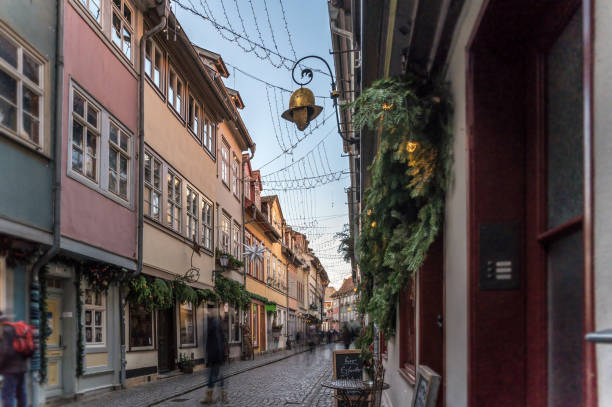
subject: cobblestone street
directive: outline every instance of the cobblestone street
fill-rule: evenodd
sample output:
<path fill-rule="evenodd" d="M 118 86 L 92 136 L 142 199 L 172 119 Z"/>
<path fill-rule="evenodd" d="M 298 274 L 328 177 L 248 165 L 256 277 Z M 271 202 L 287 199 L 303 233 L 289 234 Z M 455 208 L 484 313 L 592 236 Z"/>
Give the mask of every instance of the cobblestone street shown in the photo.
<path fill-rule="evenodd" d="M 307 352 L 233 376 L 225 380 L 225 387 L 228 399 L 224 406 L 246 407 L 273 406 L 298 406 L 329 407 L 333 406 L 331 391 L 320 386 L 320 381 L 331 378 L 332 372 L 332 350 L 341 348 L 339 344 L 319 346 L 313 353 Z M 200 400 L 205 399 L 206 387 L 198 389 L 155 405 L 166 407 L 200 406 Z"/>
<path fill-rule="evenodd" d="M 297 350 L 283 351 L 258 357 L 254 360 L 235 362 L 225 366 L 223 372 L 228 399 L 224 405 L 252 407 L 263 406 L 304 406 L 331 407 L 333 403 L 330 390 L 322 388 L 319 384 L 323 379 L 332 378 L 332 353 L 334 349 L 340 349 L 340 343 L 318 346 L 313 352 Z M 168 406 L 176 407 L 185 406 L 200 406 L 199 401 L 205 397 L 208 371 L 206 368 L 191 375 L 180 375 L 154 382 L 122 390 L 104 393 L 96 397 L 62 405 L 73 407 L 129 407 Z"/>

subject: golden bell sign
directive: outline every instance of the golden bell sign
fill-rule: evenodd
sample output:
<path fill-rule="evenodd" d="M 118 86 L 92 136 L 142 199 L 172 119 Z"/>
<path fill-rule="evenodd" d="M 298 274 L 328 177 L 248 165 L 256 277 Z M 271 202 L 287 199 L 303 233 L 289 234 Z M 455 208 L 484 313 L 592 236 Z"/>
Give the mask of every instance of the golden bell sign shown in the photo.
<path fill-rule="evenodd" d="M 320 114 L 323 108 L 320 106 L 315 105 L 315 98 L 313 92 L 307 88 L 300 88 L 291 95 L 289 106 L 289 109 L 284 112 L 281 117 L 296 124 L 297 128 L 301 131 L 305 130 L 308 126 L 310 122 Z"/>

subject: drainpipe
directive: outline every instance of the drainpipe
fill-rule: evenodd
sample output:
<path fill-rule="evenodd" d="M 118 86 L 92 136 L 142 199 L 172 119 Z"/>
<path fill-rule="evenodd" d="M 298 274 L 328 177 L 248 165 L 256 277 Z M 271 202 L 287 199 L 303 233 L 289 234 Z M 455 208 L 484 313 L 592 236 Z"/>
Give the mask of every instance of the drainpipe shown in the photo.
<path fill-rule="evenodd" d="M 144 186 L 144 152 L 145 148 L 144 137 L 144 97 L 145 75 L 144 62 L 145 64 L 145 48 L 147 40 L 160 31 L 167 25 L 167 17 L 166 12 L 169 10 L 165 7 L 167 0 L 156 0 L 157 5 L 156 9 L 161 18 L 160 22 L 155 26 L 143 34 L 140 40 L 139 67 L 139 88 L 138 103 L 139 109 L 138 126 L 139 138 L 138 161 L 139 166 L 138 187 L 138 220 L 137 243 L 137 268 L 135 272 L 130 275 L 130 279 L 136 277 L 142 272 L 143 262 L 143 235 L 144 219 L 143 208 Z M 126 376 L 126 367 L 125 320 L 125 308 L 126 304 L 122 288 L 119 286 L 120 308 L 120 331 L 121 361 L 120 382 L 121 388 L 125 388 Z"/>
<path fill-rule="evenodd" d="M 37 291 L 39 287 L 39 271 L 43 267 L 58 253 L 60 247 L 61 225 L 61 168 L 62 146 L 63 79 L 64 67 L 63 26 L 64 14 L 64 0 L 57 0 L 56 19 L 56 44 L 55 67 L 55 97 L 54 138 L 54 149 L 53 200 L 53 237 L 52 246 L 36 261 L 32 267 L 32 288 Z M 36 350 L 35 354 L 33 359 L 38 363 L 37 370 L 35 365 L 31 370 L 32 396 L 34 405 L 40 405 L 40 397 L 37 373 L 40 368 L 40 351 Z M 39 303 L 40 297 L 35 301 L 31 301 L 31 309 L 34 308 L 38 314 L 32 312 L 30 318 L 38 316 L 38 327 L 40 323 Z"/>

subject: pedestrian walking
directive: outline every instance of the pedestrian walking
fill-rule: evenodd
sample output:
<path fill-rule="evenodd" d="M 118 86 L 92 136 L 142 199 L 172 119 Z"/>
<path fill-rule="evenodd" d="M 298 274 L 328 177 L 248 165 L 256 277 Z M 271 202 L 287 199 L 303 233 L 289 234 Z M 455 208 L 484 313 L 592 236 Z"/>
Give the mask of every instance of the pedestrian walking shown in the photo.
<path fill-rule="evenodd" d="M 0 373 L 3 377 L 2 394 L 2 407 L 13 407 L 16 400 L 17 407 L 26 407 L 27 403 L 26 386 L 25 374 L 27 370 L 27 360 L 33 353 L 35 349 L 33 338 L 33 328 L 28 324 L 23 321 L 15 322 L 10 322 L 6 316 L 0 310 Z"/>
<path fill-rule="evenodd" d="M 227 401 L 227 395 L 224 388 L 224 380 L 221 368 L 224 362 L 225 356 L 225 340 L 223 331 L 219 318 L 211 316 L 208 319 L 205 351 L 209 369 L 209 374 L 206 397 L 201 403 L 204 404 L 212 404 L 215 402 L 213 397 L 215 388 L 217 384 L 220 390 L 220 400 L 223 402 Z"/>
<path fill-rule="evenodd" d="M 342 332 L 343 344 L 344 342 L 345 349 L 349 349 L 353 338 L 352 336 L 352 332 L 349 328 L 348 324 L 345 322 L 343 325 Z"/>

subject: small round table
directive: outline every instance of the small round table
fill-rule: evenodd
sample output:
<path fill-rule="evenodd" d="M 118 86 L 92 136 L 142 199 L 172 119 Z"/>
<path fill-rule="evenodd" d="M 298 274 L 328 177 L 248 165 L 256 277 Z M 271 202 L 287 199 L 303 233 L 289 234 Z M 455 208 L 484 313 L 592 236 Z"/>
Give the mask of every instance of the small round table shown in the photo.
<path fill-rule="evenodd" d="M 321 383 L 321 386 L 335 390 L 338 396 L 334 396 L 339 400 L 344 401 L 348 407 L 360 407 L 367 406 L 368 397 L 374 389 L 374 383 L 371 381 L 367 381 L 352 379 L 335 379 L 337 380 L 328 381 Z M 390 385 L 387 383 L 383 383 L 382 390 L 390 389 Z"/>

